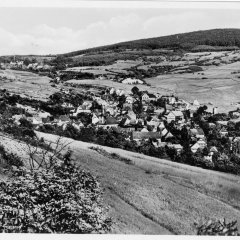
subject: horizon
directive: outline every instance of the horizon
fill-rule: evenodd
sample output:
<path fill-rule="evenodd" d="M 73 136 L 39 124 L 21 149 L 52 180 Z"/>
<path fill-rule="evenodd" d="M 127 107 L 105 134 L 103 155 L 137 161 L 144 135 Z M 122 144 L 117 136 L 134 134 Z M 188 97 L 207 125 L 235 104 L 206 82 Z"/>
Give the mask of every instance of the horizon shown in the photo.
<path fill-rule="evenodd" d="M 0 56 L 15 55 L 52 55 L 65 53 L 134 40 L 152 38 L 197 31 L 231 28 L 240 29 L 240 19 L 239 21 L 240 6 L 240 2 L 234 2 L 235 5 L 228 5 L 224 9 L 224 3 L 218 2 L 219 3 L 205 2 L 200 7 L 199 2 L 193 2 L 189 3 L 178 1 L 173 3 L 159 2 L 132 1 L 127 3 L 130 7 L 121 5 L 121 1 L 112 2 L 108 1 L 92 1 L 88 2 L 84 1 L 73 1 L 67 2 L 63 0 L 55 0 L 53 5 L 48 5 L 45 0 L 41 3 L 29 5 L 29 0 L 20 7 L 15 1 L 8 1 L 12 4 L 7 4 L 0 0 L 0 32 L 1 36 L 0 41 Z M 105 3 L 99 7 L 101 3 Z"/>

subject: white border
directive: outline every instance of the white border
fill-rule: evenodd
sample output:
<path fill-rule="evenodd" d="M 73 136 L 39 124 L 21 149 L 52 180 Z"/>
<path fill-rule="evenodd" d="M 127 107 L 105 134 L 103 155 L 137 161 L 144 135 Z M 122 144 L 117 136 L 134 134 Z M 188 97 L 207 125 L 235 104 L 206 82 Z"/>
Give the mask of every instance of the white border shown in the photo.
<path fill-rule="evenodd" d="M 36 7 L 47 8 L 109 8 L 142 9 L 151 8 L 149 9 L 165 8 L 169 8 L 190 9 L 194 8 L 203 9 L 240 9 L 240 4 L 239 0 L 226 1 L 222 0 L 218 1 L 213 1 L 209 0 L 201 1 L 196 0 L 190 1 L 185 0 L 185 1 L 178 0 L 172 1 L 163 0 L 161 1 L 143 1 L 145 0 L 139 1 L 133 1 L 129 0 L 119 1 L 109 1 L 111 0 L 103 1 L 95 1 L 90 0 L 86 1 L 76 0 L 39 0 L 41 1 L 33 0 L 0 0 L 0 7 L 10 7 L 8 8 L 16 7 L 20 8 L 29 7 L 38 8 Z"/>
<path fill-rule="evenodd" d="M 163 8 L 174 9 L 240 9 L 240 0 L 235 0 L 227 1 L 223 0 L 213 1 L 209 0 L 201 1 L 197 0 L 187 1 L 183 1 L 179 0 L 171 1 L 164 0 L 160 1 L 127 1 L 129 0 L 121 1 L 95 1 L 89 0 L 87 1 L 71 0 L 6 0 L 0 0 L 0 8 L 24 8 L 28 7 L 33 8 L 119 8 L 146 9 L 159 9 Z M 171 239 L 182 240 L 195 238 L 200 239 L 212 239 L 212 237 L 192 236 L 188 236 L 180 235 L 182 236 L 160 235 L 86 235 L 58 234 L 0 234 L 0 238 L 5 240 L 9 240 L 18 239 L 16 240 L 49 239 L 53 240 L 58 239 L 58 240 L 79 239 L 97 239 L 99 240 L 112 239 L 116 240 L 121 239 L 121 240 L 138 239 L 142 240 L 149 239 L 153 240 L 162 239 L 169 240 Z M 231 237 L 231 239 L 239 239 L 239 237 Z M 221 237 L 221 239 L 228 239 L 228 237 Z"/>

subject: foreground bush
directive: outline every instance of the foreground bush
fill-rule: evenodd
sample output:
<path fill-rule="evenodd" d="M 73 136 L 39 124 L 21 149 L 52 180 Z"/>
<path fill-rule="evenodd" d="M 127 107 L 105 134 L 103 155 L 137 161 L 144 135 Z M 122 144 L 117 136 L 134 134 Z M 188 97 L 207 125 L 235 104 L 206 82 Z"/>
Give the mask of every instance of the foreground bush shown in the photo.
<path fill-rule="evenodd" d="M 221 220 L 214 221 L 210 220 L 206 223 L 199 227 L 198 230 L 197 234 L 200 235 L 214 235 L 231 236 L 238 236 L 240 235 L 236 226 L 237 221 L 233 221 L 229 223 L 227 223 L 225 219 L 219 219 Z"/>
<path fill-rule="evenodd" d="M 67 154 L 63 164 L 55 166 L 53 170 L 49 171 L 44 170 L 34 171 L 30 171 L 22 167 L 13 169 L 13 179 L 6 182 L 0 182 L 0 232 L 13 233 L 104 233 L 110 230 L 110 220 L 106 217 L 105 210 L 101 204 L 101 191 L 97 181 L 88 173 L 79 169 L 69 161 L 71 161 Z"/>

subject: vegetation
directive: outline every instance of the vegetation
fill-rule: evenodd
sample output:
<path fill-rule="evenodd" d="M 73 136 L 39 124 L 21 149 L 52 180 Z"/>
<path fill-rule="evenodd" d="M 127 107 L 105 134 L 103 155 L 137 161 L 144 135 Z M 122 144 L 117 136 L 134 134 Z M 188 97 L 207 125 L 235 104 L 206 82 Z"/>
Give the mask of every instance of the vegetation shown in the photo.
<path fill-rule="evenodd" d="M 144 39 L 137 40 L 120 43 L 106 46 L 77 51 L 69 53 L 62 55 L 65 57 L 71 57 L 79 55 L 89 53 L 87 54 L 103 51 L 119 51 L 129 49 L 150 49 L 154 50 L 155 49 L 168 48 L 190 50 L 200 45 L 211 46 L 215 47 L 216 46 L 227 47 L 232 46 L 232 47 L 236 46 L 240 47 L 240 29 L 214 29 L 212 30 L 198 31 L 186 33 L 172 35 L 168 36 Z M 206 49 L 203 50 L 206 51 Z"/>
<path fill-rule="evenodd" d="M 11 168 L 13 166 L 20 167 L 24 165 L 23 162 L 19 156 L 15 154 L 7 152 L 4 147 L 5 146 L 0 145 L 0 154 L 1 164 L 5 167 Z"/>
<path fill-rule="evenodd" d="M 80 169 L 73 164 L 70 157 L 69 151 L 65 156 L 62 164 L 55 165 L 52 170 L 46 170 L 42 169 L 37 171 L 31 171 L 24 168 L 14 168 L 12 179 L 5 182 L 1 181 L 0 198 L 0 232 L 11 233 L 104 233 L 110 230 L 110 219 L 106 218 L 105 210 L 101 204 L 101 190 L 97 181 L 91 174 Z"/>
<path fill-rule="evenodd" d="M 202 225 L 198 227 L 197 235 L 211 235 L 228 236 L 239 236 L 240 234 L 238 231 L 237 226 L 236 228 L 237 221 L 234 221 L 227 223 L 225 219 L 223 218 L 224 219 L 216 220 L 210 220 Z"/>

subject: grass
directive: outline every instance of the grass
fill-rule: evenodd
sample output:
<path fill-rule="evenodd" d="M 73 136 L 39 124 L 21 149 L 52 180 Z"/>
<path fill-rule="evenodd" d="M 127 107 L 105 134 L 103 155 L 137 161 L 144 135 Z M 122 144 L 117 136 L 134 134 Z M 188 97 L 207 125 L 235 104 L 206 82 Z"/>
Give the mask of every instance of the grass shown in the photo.
<path fill-rule="evenodd" d="M 73 155 L 76 161 L 83 167 L 99 178 L 102 186 L 105 190 L 104 196 L 105 202 L 111 206 L 110 213 L 114 221 L 113 233 L 137 233 L 160 234 L 196 234 L 197 230 L 195 225 L 212 218 L 218 219 L 225 217 L 228 221 L 237 220 L 239 229 L 240 217 L 239 213 L 240 202 L 239 177 L 234 175 L 217 172 L 194 167 L 146 156 L 136 153 L 129 152 L 121 149 L 115 149 L 82 142 L 78 141 L 74 141 L 70 146 L 73 151 Z M 135 165 L 128 165 L 124 162 L 111 158 L 105 156 L 88 148 L 91 147 L 104 149 L 108 154 L 115 153 L 121 157 L 130 159 Z M 54 138 L 54 135 L 40 133 L 46 138 Z"/>
<path fill-rule="evenodd" d="M 10 92 L 11 92 L 22 95 L 35 98 L 36 99 L 45 100 L 52 94 L 57 91 L 56 88 L 51 87 L 50 79 L 48 77 L 40 76 L 37 74 L 29 72 L 24 71 L 8 70 L 1 70 L 1 74 L 5 74 L 3 75 L 8 76 L 6 81 L 1 81 L 1 88 L 6 88 Z M 10 78 L 11 82 L 9 82 L 8 78 L 9 80 Z"/>
<path fill-rule="evenodd" d="M 112 152 L 114 153 L 110 153 L 103 149 L 99 147 L 96 147 L 92 146 L 88 148 L 95 151 L 96 151 L 100 154 L 106 157 L 108 157 L 112 159 L 117 159 L 115 160 L 121 161 L 125 163 L 130 165 L 134 165 L 134 162 L 131 160 L 125 157 L 121 157 L 119 154 Z"/>

